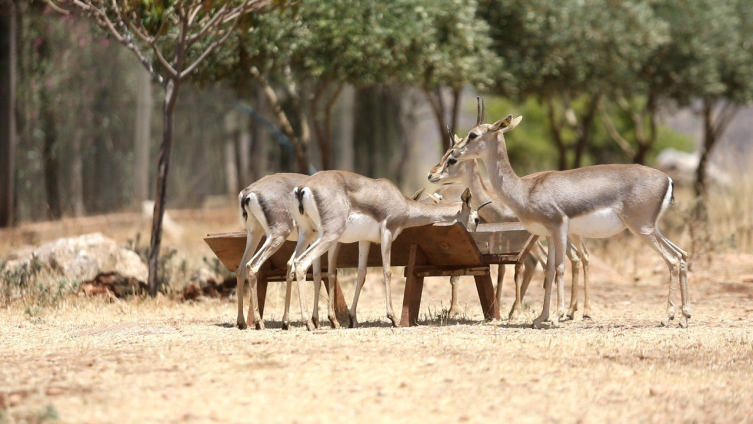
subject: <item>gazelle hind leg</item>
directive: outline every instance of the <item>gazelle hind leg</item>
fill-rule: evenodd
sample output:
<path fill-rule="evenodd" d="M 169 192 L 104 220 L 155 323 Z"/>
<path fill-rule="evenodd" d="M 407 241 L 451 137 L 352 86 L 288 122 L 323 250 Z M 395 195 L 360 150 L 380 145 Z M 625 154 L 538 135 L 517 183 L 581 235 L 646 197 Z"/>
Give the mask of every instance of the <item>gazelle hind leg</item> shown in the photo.
<path fill-rule="evenodd" d="M 549 250 L 547 262 L 547 277 L 545 281 L 545 293 L 544 306 L 541 315 L 533 321 L 533 328 L 540 328 L 542 323 L 549 319 L 550 313 L 551 290 L 553 279 L 557 280 L 556 284 L 563 284 L 564 270 L 564 261 L 567 244 L 567 224 L 566 220 L 562 224 L 552 230 L 552 236 L 548 238 Z M 556 314 L 551 321 L 553 327 L 558 327 L 558 318 Z"/>
<path fill-rule="evenodd" d="M 656 233 L 658 240 L 675 253 L 679 260 L 679 280 L 681 299 L 681 307 L 682 317 L 679 324 L 682 327 L 687 327 L 687 320 L 692 317 L 689 308 L 689 302 L 687 284 L 687 252 L 686 252 L 677 246 L 664 236 L 657 228 Z"/>
<path fill-rule="evenodd" d="M 368 241 L 359 241 L 359 258 L 357 279 L 353 302 L 350 311 L 350 322 L 349 324 L 350 328 L 354 328 L 358 325 L 356 313 L 357 309 L 357 305 L 361 290 L 365 281 L 366 273 L 366 269 L 368 261 L 368 257 L 371 243 Z"/>
<path fill-rule="evenodd" d="M 248 278 L 247 270 L 247 266 L 256 249 L 260 240 L 263 235 L 263 231 L 260 229 L 252 231 L 247 231 L 247 237 L 245 250 L 239 266 L 236 272 L 237 285 L 236 289 L 237 299 L 237 327 L 240 329 L 246 329 L 247 325 L 244 316 L 244 304 L 243 306 L 245 284 Z"/>
<path fill-rule="evenodd" d="M 526 293 L 532 279 L 535 273 L 536 267 L 539 262 L 544 266 L 546 272 L 545 262 L 539 253 L 531 252 L 525 259 L 524 264 L 516 264 L 515 269 L 515 280 L 516 290 L 515 301 L 509 315 L 509 319 L 515 319 L 522 308 L 522 301 Z M 539 244 L 539 248 L 543 251 L 543 249 Z M 520 272 L 522 267 L 523 273 Z"/>
<path fill-rule="evenodd" d="M 287 331 L 290 327 L 290 320 L 289 316 L 292 293 L 292 284 L 294 279 L 296 279 L 295 268 L 295 264 L 298 259 L 306 249 L 309 244 L 314 240 L 314 234 L 302 228 L 299 228 L 299 237 L 293 253 L 287 263 L 286 276 L 286 287 L 284 311 L 282 321 L 282 329 Z"/>
<path fill-rule="evenodd" d="M 305 285 L 306 275 L 308 270 L 315 260 L 319 259 L 333 244 L 337 242 L 339 235 L 324 238 L 320 237 L 311 244 L 307 250 L 303 252 L 299 258 L 295 262 L 295 271 L 299 289 L 299 299 L 301 314 L 301 318 L 309 332 L 315 328 L 313 323 L 310 319 L 308 313 L 307 291 Z"/>
<path fill-rule="evenodd" d="M 496 307 L 500 310 L 502 303 L 502 293 L 503 283 L 506 267 L 504 264 L 499 264 L 497 267 L 498 271 L 497 275 L 496 298 Z M 518 269 L 516 266 L 516 272 Z"/>
<path fill-rule="evenodd" d="M 399 322 L 394 312 L 391 300 L 391 248 L 393 239 L 392 232 L 386 229 L 382 229 L 381 250 L 383 265 L 383 273 L 385 293 L 385 300 L 387 316 L 391 321 L 393 327 L 399 327 Z"/>
<path fill-rule="evenodd" d="M 575 313 L 578 309 L 578 287 L 581 264 L 581 259 L 578 251 L 575 245 L 568 239 L 567 246 L 567 250 L 566 254 L 570 261 L 572 270 L 572 280 L 570 304 L 566 316 L 568 320 L 573 320 Z M 572 236 L 573 240 L 577 243 L 577 239 Z"/>
<path fill-rule="evenodd" d="M 584 301 L 583 320 L 590 320 L 591 318 L 590 306 L 589 283 L 590 258 L 590 254 L 582 238 L 580 237 L 579 250 L 583 271 L 583 283 Z"/>
<path fill-rule="evenodd" d="M 253 317 L 256 329 L 263 330 L 265 326 L 260 314 L 256 286 L 258 273 L 262 266 L 274 253 L 278 251 L 285 241 L 287 234 L 276 234 L 274 235 L 268 235 L 265 242 L 256 254 L 252 257 L 247 266 L 247 273 L 251 291 L 251 299 L 248 312 L 249 318 Z"/>
<path fill-rule="evenodd" d="M 654 231 L 644 234 L 634 231 L 633 232 L 642 239 L 661 255 L 667 264 L 670 272 L 666 317 L 660 324 L 668 326 L 675 316 L 675 309 L 674 305 L 675 289 L 676 283 L 679 278 L 681 257 L 676 251 L 667 244 L 662 242 L 660 236 Z"/>

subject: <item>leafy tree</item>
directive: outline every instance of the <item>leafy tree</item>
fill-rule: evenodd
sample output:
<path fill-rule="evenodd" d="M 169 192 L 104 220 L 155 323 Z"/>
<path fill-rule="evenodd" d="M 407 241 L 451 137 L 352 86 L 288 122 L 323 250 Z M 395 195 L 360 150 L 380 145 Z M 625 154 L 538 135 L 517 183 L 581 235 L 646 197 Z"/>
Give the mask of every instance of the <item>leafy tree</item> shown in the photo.
<path fill-rule="evenodd" d="M 159 289 L 158 266 L 168 171 L 173 133 L 173 119 L 175 107 L 182 83 L 187 80 L 199 65 L 230 37 L 244 16 L 268 6 L 272 0 L 227 0 L 221 1 L 205 0 L 146 0 L 139 2 L 123 0 L 69 0 L 65 5 L 92 19 L 112 37 L 132 51 L 154 79 L 164 89 L 163 116 L 163 133 L 158 160 L 158 170 L 149 258 L 149 291 L 154 297 Z M 70 12 L 50 2 L 50 6 L 65 14 Z"/>
<path fill-rule="evenodd" d="M 489 22 L 495 50 L 504 60 L 516 81 L 515 85 L 498 87 L 497 92 L 508 95 L 516 94 L 520 97 L 535 96 L 546 106 L 550 134 L 559 155 L 559 169 L 582 166 L 584 155 L 592 141 L 595 119 L 598 113 L 603 93 L 608 92 L 623 76 L 625 70 L 633 67 L 646 49 L 661 41 L 661 32 L 655 28 L 656 20 L 652 18 L 651 10 L 645 3 L 636 1 L 610 2 L 607 7 L 601 1 L 591 0 L 575 2 L 480 0 L 480 15 Z M 574 143 L 568 143 L 567 131 L 574 133 Z M 572 151 L 573 160 L 568 164 L 568 157 Z"/>

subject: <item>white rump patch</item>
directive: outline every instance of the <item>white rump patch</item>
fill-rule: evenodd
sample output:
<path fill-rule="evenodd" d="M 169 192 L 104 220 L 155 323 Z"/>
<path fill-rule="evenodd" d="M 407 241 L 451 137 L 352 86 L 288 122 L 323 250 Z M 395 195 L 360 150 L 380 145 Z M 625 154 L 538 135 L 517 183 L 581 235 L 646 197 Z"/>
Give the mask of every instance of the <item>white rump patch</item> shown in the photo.
<path fill-rule="evenodd" d="M 606 208 L 597 210 L 587 214 L 576 217 L 571 219 L 568 233 L 573 234 L 587 238 L 604 238 L 613 236 L 624 230 L 626 227 L 619 215 L 610 208 Z"/>
<path fill-rule="evenodd" d="M 358 213 L 351 213 L 348 218 L 345 231 L 339 241 L 342 243 L 350 243 L 360 241 L 368 241 L 376 243 L 381 243 L 381 227 L 380 222 L 377 221 L 371 216 Z"/>

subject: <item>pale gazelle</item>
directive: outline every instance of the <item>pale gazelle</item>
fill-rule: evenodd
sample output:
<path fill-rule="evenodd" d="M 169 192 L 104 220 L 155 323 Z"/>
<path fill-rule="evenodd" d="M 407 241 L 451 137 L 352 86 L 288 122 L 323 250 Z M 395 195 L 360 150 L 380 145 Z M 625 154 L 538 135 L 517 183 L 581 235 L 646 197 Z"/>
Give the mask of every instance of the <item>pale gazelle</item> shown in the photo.
<path fill-rule="evenodd" d="M 518 218 L 512 210 L 501 200 L 483 177 L 476 160 L 460 161 L 452 158 L 451 149 L 446 152 L 437 165 L 431 169 L 428 175 L 428 180 L 433 183 L 457 183 L 472 190 L 474 203 L 492 202 L 490 206 L 486 207 L 480 215 L 484 222 L 517 222 Z M 588 252 L 581 238 L 576 235 L 570 235 L 572 242 L 568 239 L 567 255 L 572 265 L 572 285 L 570 305 L 567 314 L 568 319 L 573 319 L 575 312 L 578 308 L 578 286 L 580 266 L 582 262 L 584 273 L 584 289 L 585 297 L 583 319 L 590 319 L 590 302 L 588 286 L 589 257 Z M 515 301 L 508 316 L 512 319 L 517 315 L 521 308 L 521 301 L 525 295 L 537 263 L 546 264 L 538 252 L 543 250 L 539 244 L 538 249 L 533 251 L 526 257 L 526 269 L 521 282 L 520 273 L 520 263 L 515 268 Z M 505 267 L 501 265 L 498 279 L 497 292 L 497 302 L 501 306 L 501 297 L 502 279 Z M 558 311 L 564 309 L 564 296 L 558 297 Z M 453 144 L 462 141 L 456 136 L 450 135 L 450 148 Z M 480 108 L 476 125 L 481 124 Z M 523 178 L 523 179 L 535 177 L 537 173 Z"/>
<path fill-rule="evenodd" d="M 251 302 L 248 313 L 249 318 L 253 317 L 257 329 L 264 329 L 264 323 L 260 316 L 256 288 L 257 276 L 261 267 L 283 244 L 287 240 L 298 240 L 298 232 L 289 208 L 291 194 L 296 186 L 307 178 L 307 175 L 290 173 L 280 173 L 266 176 L 253 183 L 239 193 L 239 200 L 243 221 L 247 234 L 246 247 L 239 267 L 236 272 L 238 284 L 237 291 L 238 304 L 237 327 L 244 330 L 247 326 L 243 313 L 244 284 L 248 279 L 251 289 Z M 292 283 L 291 268 L 292 263 L 288 262 L 286 298 L 286 304 L 290 303 L 290 288 Z M 318 259 L 314 263 L 314 284 L 321 285 L 320 263 Z M 266 235 L 265 244 L 254 254 L 261 238 Z M 299 254 L 307 244 L 299 244 L 295 249 Z M 288 322 L 287 307 L 282 322 Z"/>
<path fill-rule="evenodd" d="M 564 272 L 564 259 L 568 234 L 591 238 L 611 237 L 627 228 L 661 255 L 669 267 L 670 273 L 669 291 L 666 318 L 662 323 L 667 326 L 675 315 L 673 293 L 679 278 L 682 317 L 679 324 L 685 327 L 690 316 L 687 288 L 687 253 L 665 238 L 658 229 L 657 222 L 673 199 L 673 181 L 663 172 L 641 165 L 596 165 L 565 171 L 543 172 L 532 178 L 522 179 L 516 175 L 509 162 L 504 133 L 516 127 L 523 118 L 510 115 L 492 124 L 477 124 L 461 141 L 452 147 L 452 157 L 464 162 L 478 158 L 484 160 L 493 189 L 515 213 L 527 230 L 534 234 L 547 237 L 549 246 L 543 311 L 532 323 L 536 329 L 549 318 L 552 281 L 556 274 L 557 283 L 561 284 Z M 556 315 L 552 322 L 556 326 Z"/>
<path fill-rule="evenodd" d="M 463 194 L 463 202 L 452 204 L 425 204 L 405 197 L 393 183 L 385 179 L 373 179 L 345 171 L 320 171 L 299 184 L 292 192 L 290 208 L 299 229 L 299 242 L 315 236 L 316 240 L 299 256 L 294 258 L 294 267 L 299 286 L 300 305 L 302 318 L 306 323 L 308 329 L 314 329 L 314 324 L 309 319 L 307 303 L 304 299 L 304 284 L 307 271 L 314 261 L 329 250 L 328 273 L 336 273 L 336 260 L 339 243 L 359 242 L 359 260 L 357 282 L 353 302 L 350 309 L 350 327 L 357 326 L 356 313 L 359 295 L 365 280 L 367 260 L 371 243 L 380 243 L 386 299 L 385 304 L 388 317 L 394 326 L 399 326 L 391 304 L 390 271 L 392 242 L 404 228 L 455 220 L 466 223 L 470 212 L 470 192 Z M 340 327 L 333 310 L 333 302 L 329 301 L 328 316 L 334 328 Z"/>

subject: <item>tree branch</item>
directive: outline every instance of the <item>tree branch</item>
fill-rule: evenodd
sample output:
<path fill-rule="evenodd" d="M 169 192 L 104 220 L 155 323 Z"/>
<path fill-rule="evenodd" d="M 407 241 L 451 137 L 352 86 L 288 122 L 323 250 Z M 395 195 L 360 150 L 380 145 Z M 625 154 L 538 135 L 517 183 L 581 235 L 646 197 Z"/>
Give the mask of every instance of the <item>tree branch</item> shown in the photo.
<path fill-rule="evenodd" d="M 635 151 L 632 147 L 629 142 L 622 137 L 611 119 L 604 106 L 602 101 L 599 105 L 600 116 L 610 136 L 615 142 L 625 153 L 631 157 L 635 156 Z"/>

